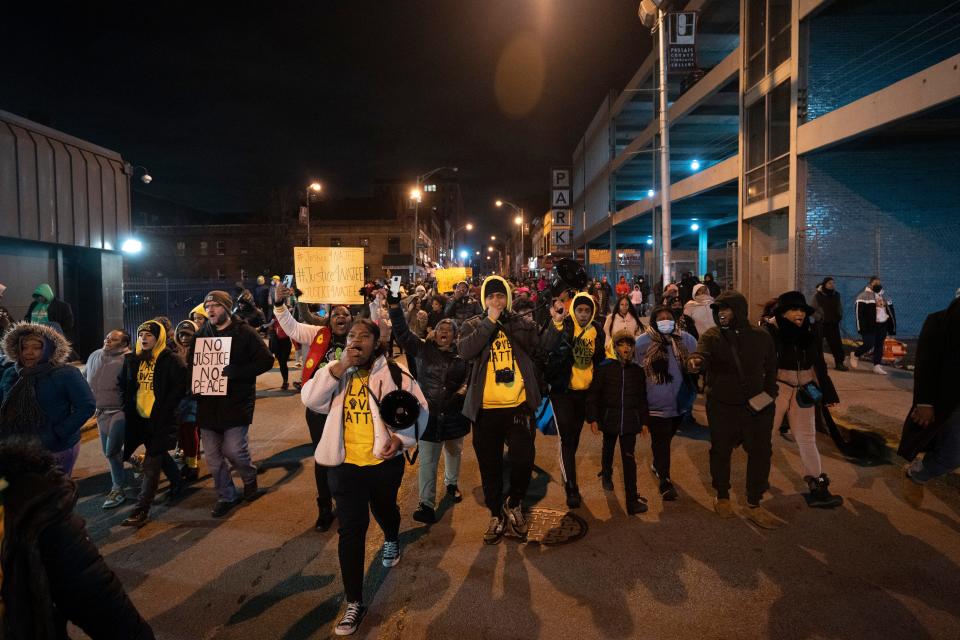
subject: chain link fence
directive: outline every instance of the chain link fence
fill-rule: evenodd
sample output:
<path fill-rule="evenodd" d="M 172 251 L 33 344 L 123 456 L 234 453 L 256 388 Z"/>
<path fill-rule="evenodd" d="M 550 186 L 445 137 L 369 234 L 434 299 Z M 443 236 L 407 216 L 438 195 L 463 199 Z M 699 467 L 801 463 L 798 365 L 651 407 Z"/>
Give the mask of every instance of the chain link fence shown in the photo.
<path fill-rule="evenodd" d="M 233 285 L 223 281 L 176 279 L 134 279 L 124 280 L 124 307 L 123 312 L 124 328 L 133 335 L 139 325 L 147 320 L 160 316 L 167 316 L 174 325 L 187 318 L 190 310 L 200 303 L 209 291 L 217 289 L 225 290 L 232 295 Z"/>

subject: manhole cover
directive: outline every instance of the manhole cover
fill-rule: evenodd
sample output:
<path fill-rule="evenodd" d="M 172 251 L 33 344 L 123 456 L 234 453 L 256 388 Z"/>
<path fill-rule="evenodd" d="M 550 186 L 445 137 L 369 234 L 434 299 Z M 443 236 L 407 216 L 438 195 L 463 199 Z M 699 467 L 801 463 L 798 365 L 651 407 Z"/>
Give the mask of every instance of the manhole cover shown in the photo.
<path fill-rule="evenodd" d="M 526 512 L 529 529 L 526 539 L 527 543 L 535 543 L 545 545 L 558 545 L 573 542 L 582 538 L 587 533 L 587 523 L 581 518 L 573 513 L 561 510 L 547 508 L 535 507 Z M 508 529 L 506 535 L 513 538 L 519 538 Z"/>

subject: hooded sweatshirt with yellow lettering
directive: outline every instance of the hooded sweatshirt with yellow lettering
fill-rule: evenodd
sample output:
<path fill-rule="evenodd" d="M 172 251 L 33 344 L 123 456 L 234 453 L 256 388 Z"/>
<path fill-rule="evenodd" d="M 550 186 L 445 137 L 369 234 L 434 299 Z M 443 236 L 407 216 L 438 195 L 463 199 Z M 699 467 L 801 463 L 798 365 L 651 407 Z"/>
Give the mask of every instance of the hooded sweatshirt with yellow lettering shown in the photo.
<path fill-rule="evenodd" d="M 568 388 L 572 391 L 578 391 L 587 390 L 592 382 L 597 349 L 603 350 L 603 340 L 598 340 L 600 333 L 595 322 L 596 312 L 596 305 L 592 296 L 588 293 L 580 292 L 574 296 L 570 309 L 570 319 L 573 325 L 573 363 Z M 589 302 L 592 310 L 590 318 L 585 325 L 580 325 L 577 320 L 575 311 L 578 305 L 582 306 L 583 302 Z"/>
<path fill-rule="evenodd" d="M 502 328 L 498 328 L 491 341 L 484 386 L 482 407 L 486 409 L 517 407 L 527 401 L 523 377 L 514 359 L 512 346 L 508 337 Z M 508 282 L 501 277 L 493 275 L 485 279 L 481 287 L 481 299 L 486 310 L 486 297 L 489 288 L 503 289 L 507 298 L 506 312 L 512 311 L 512 291 Z M 496 372 L 508 370 L 513 374 L 501 374 L 503 378 L 512 376 L 511 382 L 496 382 Z"/>
<path fill-rule="evenodd" d="M 138 327 L 137 335 L 146 330 L 154 334 L 157 339 L 148 359 L 143 357 L 139 338 L 136 343 L 136 354 L 141 360 L 138 368 L 137 377 L 136 406 L 138 414 L 146 419 L 150 417 L 156 400 L 154 389 L 154 376 L 157 359 L 160 354 L 166 347 L 166 333 L 162 324 L 153 320 L 149 320 Z"/>

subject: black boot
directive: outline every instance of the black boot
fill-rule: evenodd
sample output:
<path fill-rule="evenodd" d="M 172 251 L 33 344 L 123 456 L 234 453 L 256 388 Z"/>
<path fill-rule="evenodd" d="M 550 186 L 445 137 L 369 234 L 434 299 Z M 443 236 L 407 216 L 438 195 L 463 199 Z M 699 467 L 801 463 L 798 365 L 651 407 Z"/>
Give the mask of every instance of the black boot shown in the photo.
<path fill-rule="evenodd" d="M 318 517 L 315 524 L 315 530 L 319 532 L 325 532 L 329 530 L 335 518 L 335 514 L 330 503 L 317 498 L 318 512 Z"/>
<path fill-rule="evenodd" d="M 184 482 L 191 483 L 197 481 L 199 475 L 199 471 L 197 467 L 190 467 L 186 466 L 181 469 L 181 476 Z"/>
<path fill-rule="evenodd" d="M 579 508 L 581 505 L 582 499 L 577 485 L 568 483 L 566 486 L 566 503 L 568 508 Z"/>
<path fill-rule="evenodd" d="M 413 513 L 412 518 L 416 521 L 428 524 L 436 523 L 436 517 L 435 510 L 427 505 L 420 503 L 416 511 Z"/>
<path fill-rule="evenodd" d="M 805 479 L 811 492 L 807 495 L 807 499 L 808 506 L 815 508 L 834 508 L 839 506 L 844 502 L 842 497 L 831 494 L 828 488 L 829 484 L 829 478 L 823 473 L 818 477 L 807 476 Z"/>
<path fill-rule="evenodd" d="M 614 487 L 612 479 L 612 471 L 606 471 L 602 470 L 598 475 L 601 479 L 601 484 L 604 491 L 613 491 Z"/>
<path fill-rule="evenodd" d="M 636 496 L 628 496 L 626 502 L 627 514 L 632 515 L 644 513 L 649 509 L 644 498 Z"/>

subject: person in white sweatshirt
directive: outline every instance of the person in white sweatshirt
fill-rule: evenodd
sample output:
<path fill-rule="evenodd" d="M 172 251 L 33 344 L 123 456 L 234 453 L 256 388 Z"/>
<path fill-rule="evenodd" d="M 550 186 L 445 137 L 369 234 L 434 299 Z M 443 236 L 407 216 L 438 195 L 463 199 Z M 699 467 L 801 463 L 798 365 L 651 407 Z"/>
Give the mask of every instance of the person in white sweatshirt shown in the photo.
<path fill-rule="evenodd" d="M 693 289 L 693 298 L 684 305 L 684 314 L 694 320 L 695 325 L 698 335 L 702 335 L 710 328 L 716 325 L 711 306 L 714 302 L 714 298 L 710 295 L 709 288 L 704 284 L 696 284 Z"/>

